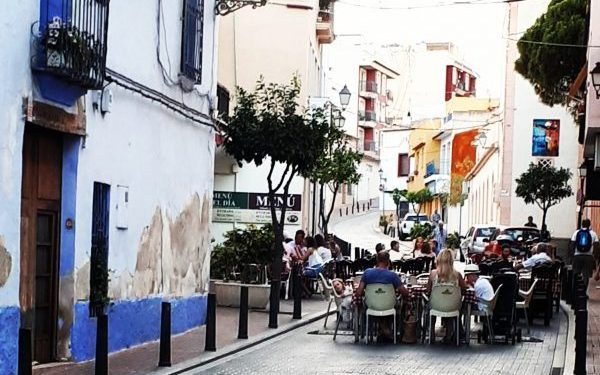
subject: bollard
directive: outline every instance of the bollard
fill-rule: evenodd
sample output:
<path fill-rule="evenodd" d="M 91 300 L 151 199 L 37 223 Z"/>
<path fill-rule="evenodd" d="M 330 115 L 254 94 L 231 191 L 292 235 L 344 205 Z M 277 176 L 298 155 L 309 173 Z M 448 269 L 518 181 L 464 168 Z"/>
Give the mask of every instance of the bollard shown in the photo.
<path fill-rule="evenodd" d="M 364 258 L 365 256 L 365 249 L 363 249 L 365 248 L 361 249 L 361 258 Z"/>
<path fill-rule="evenodd" d="M 19 339 L 18 362 L 18 375 L 32 375 L 32 333 L 31 329 L 23 328 L 19 328 Z"/>
<path fill-rule="evenodd" d="M 349 211 L 347 206 L 346 209 L 346 217 L 349 213 Z"/>
<path fill-rule="evenodd" d="M 209 351 L 216 352 L 216 295 L 213 293 L 209 293 L 207 303 L 206 333 L 205 338 L 205 351 Z"/>
<path fill-rule="evenodd" d="M 239 316 L 238 335 L 238 339 L 248 339 L 248 286 L 242 286 L 240 292 L 240 309 Z"/>
<path fill-rule="evenodd" d="M 588 321 L 587 300 L 587 295 L 584 282 L 578 278 L 577 283 L 579 287 L 577 289 L 578 293 L 576 297 L 578 301 L 577 302 L 575 337 L 576 343 L 575 352 L 575 364 L 574 375 L 582 375 L 586 374 L 586 363 L 587 341 L 587 325 Z"/>
<path fill-rule="evenodd" d="M 563 288 L 566 292 L 565 298 L 565 302 L 569 305 L 572 305 L 573 291 L 573 286 L 572 288 L 573 282 L 573 271 L 571 266 L 567 271 L 567 281 Z"/>
<path fill-rule="evenodd" d="M 294 298 L 293 319 L 301 319 L 302 312 L 301 303 L 301 299 L 302 295 L 301 290 L 300 267 L 301 266 L 295 265 L 292 271 L 294 280 L 293 286 Z"/>
<path fill-rule="evenodd" d="M 159 360 L 158 367 L 171 367 L 171 304 L 168 302 L 162 302 L 161 307 L 161 321 L 160 332 L 159 355 Z"/>
<path fill-rule="evenodd" d="M 359 247 L 355 247 L 354 258 L 355 260 L 360 259 L 361 255 L 360 253 L 360 249 Z"/>
<path fill-rule="evenodd" d="M 95 375 L 108 375 L 109 371 L 108 370 L 108 315 L 102 311 L 97 317 L 96 347 Z"/>

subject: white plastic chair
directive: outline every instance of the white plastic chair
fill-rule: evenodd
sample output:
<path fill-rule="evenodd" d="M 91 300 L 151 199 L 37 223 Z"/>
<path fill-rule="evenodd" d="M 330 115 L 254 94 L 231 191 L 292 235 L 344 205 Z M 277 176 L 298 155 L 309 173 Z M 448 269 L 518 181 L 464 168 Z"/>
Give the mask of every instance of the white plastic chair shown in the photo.
<path fill-rule="evenodd" d="M 448 283 L 440 283 L 432 286 L 431 295 L 429 299 L 429 343 L 432 344 L 435 339 L 435 331 L 433 325 L 433 316 L 444 318 L 455 318 L 456 326 L 455 334 L 456 338 L 456 345 L 459 346 L 459 324 L 462 301 L 460 288 L 456 285 Z"/>
<path fill-rule="evenodd" d="M 494 337 L 493 326 L 492 322 L 493 314 L 499 293 L 499 292 L 503 285 L 501 283 L 496 290 L 493 297 L 490 301 L 481 300 L 479 301 L 483 306 L 483 308 L 471 312 L 471 315 L 475 316 L 484 317 L 486 318 L 486 323 L 488 327 L 490 336 L 490 342 L 494 345 Z"/>
<path fill-rule="evenodd" d="M 330 282 L 326 279 L 322 273 L 319 273 L 318 283 L 320 284 L 321 293 L 324 300 L 328 302 L 327 313 L 325 319 L 324 326 L 322 327 L 326 328 L 327 321 L 329 316 L 331 306 L 334 301 L 333 287 Z"/>
<path fill-rule="evenodd" d="M 530 325 L 527 311 L 529 310 L 530 305 L 535 287 L 539 280 L 535 278 L 528 291 L 519 290 L 519 296 L 523 298 L 523 301 L 517 301 L 515 305 L 516 309 L 523 309 L 524 313 L 525 320 L 527 324 L 527 333 L 530 334 Z"/>
<path fill-rule="evenodd" d="M 365 289 L 365 305 L 367 306 L 366 313 L 366 327 L 367 343 L 370 337 L 369 332 L 369 316 L 378 317 L 393 316 L 393 325 L 394 345 L 397 339 L 396 334 L 396 296 L 393 284 L 368 284 Z"/>

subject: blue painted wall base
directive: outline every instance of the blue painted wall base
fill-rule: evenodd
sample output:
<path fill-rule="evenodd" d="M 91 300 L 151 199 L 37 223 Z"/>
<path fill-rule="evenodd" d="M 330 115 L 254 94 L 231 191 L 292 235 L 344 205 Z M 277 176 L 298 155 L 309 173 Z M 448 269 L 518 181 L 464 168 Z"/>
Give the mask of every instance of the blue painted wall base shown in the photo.
<path fill-rule="evenodd" d="M 20 312 L 18 307 L 0 307 L 0 374 L 5 375 L 17 375 L 18 359 L 18 348 L 19 334 Z"/>
<path fill-rule="evenodd" d="M 160 333 L 160 313 L 163 297 L 138 300 L 116 301 L 108 310 L 109 320 L 109 352 L 115 352 L 148 342 L 158 340 Z M 74 319 L 74 324 L 71 330 L 71 337 L 72 355 L 75 362 L 87 361 L 94 358 L 95 353 L 96 319 L 89 317 L 88 302 L 79 302 L 75 304 Z M 193 297 L 171 300 L 172 306 L 172 335 L 178 334 L 205 324 L 207 296 L 194 296 Z"/>

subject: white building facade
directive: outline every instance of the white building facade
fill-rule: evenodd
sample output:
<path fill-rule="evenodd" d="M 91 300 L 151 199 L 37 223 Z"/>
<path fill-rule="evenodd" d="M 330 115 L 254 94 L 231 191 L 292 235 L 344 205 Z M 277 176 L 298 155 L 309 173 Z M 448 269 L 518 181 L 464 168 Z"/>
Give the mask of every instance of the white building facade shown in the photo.
<path fill-rule="evenodd" d="M 0 133 L 0 263 L 9 264 L 7 275 L 0 276 L 0 374 L 17 374 L 18 350 L 19 331 L 32 339 L 32 359 L 39 363 L 62 361 L 82 362 L 95 358 L 96 315 L 106 312 L 109 324 L 109 351 L 114 352 L 159 339 L 161 302 L 171 302 L 174 335 L 204 324 L 210 260 L 210 220 L 215 140 L 212 115 L 216 86 L 216 57 L 214 1 L 180 0 L 166 5 L 148 6 L 142 1 L 102 2 L 47 0 L 39 2 L 24 1 L 14 4 L 0 15 L 0 54 L 10 57 L 0 73 L 4 88 L 0 94 Z M 71 55 L 66 29 L 81 37 L 77 52 Z M 79 18 L 77 8 L 89 10 L 89 24 Z M 38 37 L 30 44 L 32 24 Z"/>

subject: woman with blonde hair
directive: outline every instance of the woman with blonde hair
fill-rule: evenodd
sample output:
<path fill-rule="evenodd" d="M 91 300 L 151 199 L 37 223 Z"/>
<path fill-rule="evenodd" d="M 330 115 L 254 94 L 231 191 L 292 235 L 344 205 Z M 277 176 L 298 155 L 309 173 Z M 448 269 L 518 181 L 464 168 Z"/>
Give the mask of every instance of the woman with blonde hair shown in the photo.
<path fill-rule="evenodd" d="M 431 271 L 427 287 L 429 293 L 434 285 L 439 284 L 452 284 L 458 286 L 463 290 L 468 287 L 464 279 L 460 273 L 454 269 L 454 256 L 452 251 L 448 249 L 443 249 L 437 257 L 436 262 L 436 269 Z M 442 324 L 446 329 L 446 334 L 444 338 L 444 342 L 450 342 L 453 332 L 452 327 L 454 326 L 446 319 L 442 319 Z M 435 321 L 433 321 L 433 326 L 435 326 Z"/>

